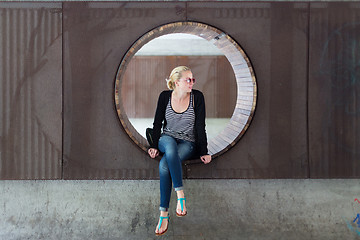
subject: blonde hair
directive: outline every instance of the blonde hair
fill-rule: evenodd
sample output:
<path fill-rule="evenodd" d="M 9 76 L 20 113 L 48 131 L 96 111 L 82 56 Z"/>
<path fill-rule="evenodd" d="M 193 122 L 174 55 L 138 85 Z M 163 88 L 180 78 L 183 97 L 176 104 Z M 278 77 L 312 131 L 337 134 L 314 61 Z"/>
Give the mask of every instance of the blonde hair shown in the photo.
<path fill-rule="evenodd" d="M 183 66 L 179 66 L 177 67 L 176 67 L 172 70 L 168 79 L 166 79 L 167 83 L 167 87 L 171 90 L 174 90 L 175 88 L 175 82 L 179 80 L 182 76 L 182 72 L 188 71 L 192 71 L 191 70 L 189 67 Z"/>

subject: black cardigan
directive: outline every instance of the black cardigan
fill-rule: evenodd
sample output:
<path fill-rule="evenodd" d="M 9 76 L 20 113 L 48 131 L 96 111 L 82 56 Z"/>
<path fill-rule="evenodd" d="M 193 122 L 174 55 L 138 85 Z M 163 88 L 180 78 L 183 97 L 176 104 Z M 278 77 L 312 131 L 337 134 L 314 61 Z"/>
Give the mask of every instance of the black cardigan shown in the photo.
<path fill-rule="evenodd" d="M 194 128 L 195 132 L 195 139 L 197 154 L 199 156 L 208 155 L 207 144 L 207 140 L 205 128 L 205 102 L 203 94 L 200 90 L 192 90 L 194 97 L 195 124 Z M 171 96 L 172 91 L 169 90 L 161 92 L 158 100 L 157 107 L 153 124 L 153 144 L 149 147 L 158 149 L 158 144 L 161 133 L 162 126 L 166 127 L 165 113 L 166 107 Z M 162 124 L 164 121 L 164 125 Z"/>

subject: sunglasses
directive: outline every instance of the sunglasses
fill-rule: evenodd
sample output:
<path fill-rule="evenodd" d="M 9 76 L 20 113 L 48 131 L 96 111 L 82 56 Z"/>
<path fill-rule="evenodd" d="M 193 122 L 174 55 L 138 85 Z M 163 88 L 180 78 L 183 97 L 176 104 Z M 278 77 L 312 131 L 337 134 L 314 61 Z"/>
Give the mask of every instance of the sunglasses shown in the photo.
<path fill-rule="evenodd" d="M 196 80 L 194 79 L 196 78 L 189 78 L 185 79 L 180 79 L 186 81 L 187 83 L 191 83 L 191 81 L 194 85 Z"/>

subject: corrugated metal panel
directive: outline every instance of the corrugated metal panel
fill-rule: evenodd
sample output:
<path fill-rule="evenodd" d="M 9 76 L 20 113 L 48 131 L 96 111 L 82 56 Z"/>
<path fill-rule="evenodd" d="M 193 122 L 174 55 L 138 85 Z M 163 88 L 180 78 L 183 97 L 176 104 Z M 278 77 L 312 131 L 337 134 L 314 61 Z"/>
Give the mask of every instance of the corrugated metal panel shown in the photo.
<path fill-rule="evenodd" d="M 12 4 L 6 3 L 6 7 L 0 6 L 0 53 L 1 101 L 0 108 L 1 130 L 1 140 L 0 179 L 56 179 L 61 178 L 61 160 L 62 156 L 61 143 L 61 24 L 61 4 L 53 4 L 33 5 Z"/>
<path fill-rule="evenodd" d="M 360 3 L 311 3 L 310 39 L 309 86 L 309 126 L 311 178 L 358 178 L 360 174 L 360 166 L 359 162 L 360 154 L 360 105 L 359 101 L 360 91 L 360 20 Z"/>

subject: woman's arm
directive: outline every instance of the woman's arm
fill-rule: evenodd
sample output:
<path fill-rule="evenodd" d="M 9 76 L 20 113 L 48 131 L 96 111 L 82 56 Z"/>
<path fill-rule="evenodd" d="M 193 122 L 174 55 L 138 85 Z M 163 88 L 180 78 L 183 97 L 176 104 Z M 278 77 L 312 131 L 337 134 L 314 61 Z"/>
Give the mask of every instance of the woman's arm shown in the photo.
<path fill-rule="evenodd" d="M 196 118 L 195 120 L 196 140 L 198 152 L 200 156 L 208 155 L 207 143 L 207 139 L 205 127 L 205 119 L 206 115 L 205 106 L 205 101 L 204 96 L 201 91 L 194 90 L 194 94 L 196 95 L 195 102 L 195 114 Z"/>
<path fill-rule="evenodd" d="M 153 144 L 149 147 L 151 148 L 158 149 L 158 144 L 161 132 L 162 125 L 165 118 L 165 114 L 166 106 L 167 103 L 166 98 L 168 95 L 168 91 L 163 91 L 159 96 L 156 110 L 153 125 Z"/>

